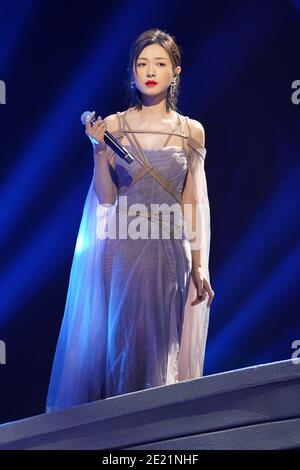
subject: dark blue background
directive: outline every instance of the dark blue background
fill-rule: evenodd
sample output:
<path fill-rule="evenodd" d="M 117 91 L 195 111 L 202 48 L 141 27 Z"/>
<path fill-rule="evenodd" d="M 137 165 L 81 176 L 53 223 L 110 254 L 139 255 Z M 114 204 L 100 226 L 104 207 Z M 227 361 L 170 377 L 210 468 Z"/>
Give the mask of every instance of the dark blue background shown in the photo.
<path fill-rule="evenodd" d="M 124 84 L 130 46 L 141 31 L 157 26 L 174 35 L 183 50 L 179 111 L 201 122 L 206 130 L 206 170 L 211 210 L 211 282 L 216 294 L 212 304 L 204 375 L 291 358 L 292 342 L 300 337 L 300 229 L 300 159 L 300 105 L 292 104 L 292 81 L 300 80 L 299 59 L 300 33 L 300 1 L 284 0 L 186 1 L 167 0 L 106 2 L 102 1 L 75 2 L 31 1 L 14 2 L 3 0 L 1 4 L 0 27 L 0 79 L 6 82 L 7 104 L 0 106 L 1 144 L 0 218 L 1 222 L 0 309 L 0 339 L 6 342 L 8 364 L 0 365 L 1 394 L 0 419 L 4 422 L 43 413 L 54 353 L 64 309 L 73 254 L 83 207 L 93 170 L 92 149 L 79 119 L 84 109 L 96 110 L 102 117 L 128 108 Z"/>

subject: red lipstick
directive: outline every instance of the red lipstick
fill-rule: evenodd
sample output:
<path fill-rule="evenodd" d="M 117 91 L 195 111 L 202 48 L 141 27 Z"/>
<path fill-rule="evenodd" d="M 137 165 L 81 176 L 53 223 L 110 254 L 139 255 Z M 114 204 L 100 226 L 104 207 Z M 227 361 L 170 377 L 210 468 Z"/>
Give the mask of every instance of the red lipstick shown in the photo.
<path fill-rule="evenodd" d="M 150 80 L 145 83 L 147 86 L 153 86 L 157 85 L 157 82 L 153 81 L 154 80 Z"/>

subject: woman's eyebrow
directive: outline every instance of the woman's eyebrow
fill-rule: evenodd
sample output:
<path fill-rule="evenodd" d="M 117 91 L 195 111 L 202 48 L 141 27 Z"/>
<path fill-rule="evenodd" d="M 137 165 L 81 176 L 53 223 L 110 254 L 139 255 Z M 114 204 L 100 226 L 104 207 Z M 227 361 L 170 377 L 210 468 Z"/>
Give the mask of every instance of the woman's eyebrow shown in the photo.
<path fill-rule="evenodd" d="M 163 57 L 156 57 L 153 59 L 158 59 L 169 60 L 167 58 Z M 144 60 L 148 60 L 148 59 L 143 57 L 139 57 L 137 60 L 143 59 Z"/>

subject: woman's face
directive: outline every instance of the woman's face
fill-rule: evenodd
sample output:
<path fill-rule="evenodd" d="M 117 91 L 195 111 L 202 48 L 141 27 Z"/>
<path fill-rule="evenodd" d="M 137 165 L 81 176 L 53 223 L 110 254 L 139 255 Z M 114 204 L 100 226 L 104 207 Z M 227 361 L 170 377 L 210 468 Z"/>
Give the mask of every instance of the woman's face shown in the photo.
<path fill-rule="evenodd" d="M 173 69 L 171 60 L 166 50 L 158 44 L 151 44 L 142 50 L 136 61 L 136 69 L 134 72 L 134 77 L 136 86 L 140 91 L 140 92 L 149 96 L 154 96 L 163 92 L 167 93 L 169 87 L 173 78 Z M 145 83 L 150 80 L 154 81 L 158 84 L 150 86 Z M 181 67 L 179 66 L 175 68 L 178 74 L 180 73 Z"/>

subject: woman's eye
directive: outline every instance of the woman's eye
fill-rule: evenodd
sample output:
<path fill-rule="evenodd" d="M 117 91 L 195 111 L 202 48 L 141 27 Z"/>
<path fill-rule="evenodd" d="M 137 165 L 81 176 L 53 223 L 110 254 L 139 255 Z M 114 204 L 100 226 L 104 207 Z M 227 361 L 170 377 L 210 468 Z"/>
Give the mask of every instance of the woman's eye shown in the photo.
<path fill-rule="evenodd" d="M 145 63 L 139 63 L 138 66 L 139 67 L 143 65 L 145 65 Z M 165 66 L 165 64 L 163 63 L 159 63 L 159 65 Z"/>

